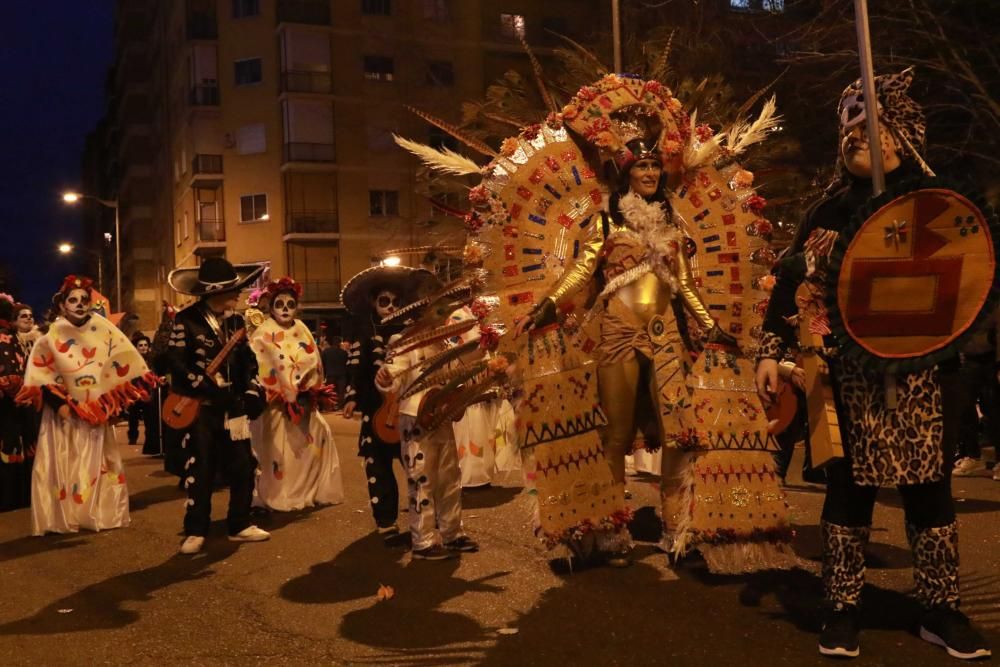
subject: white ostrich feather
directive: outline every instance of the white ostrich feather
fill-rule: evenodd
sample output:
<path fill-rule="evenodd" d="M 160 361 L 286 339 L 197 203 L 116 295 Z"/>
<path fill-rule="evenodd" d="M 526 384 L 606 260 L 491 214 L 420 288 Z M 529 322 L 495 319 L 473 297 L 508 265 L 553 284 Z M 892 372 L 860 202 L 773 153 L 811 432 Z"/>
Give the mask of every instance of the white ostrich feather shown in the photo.
<path fill-rule="evenodd" d="M 782 117 L 776 113 L 776 96 L 772 96 L 764 105 L 758 118 L 751 123 L 746 120 L 737 120 L 724 134 L 724 145 L 728 154 L 733 157 L 742 154 L 748 147 L 765 139 L 768 133 L 782 121 Z"/>
<path fill-rule="evenodd" d="M 415 155 L 427 165 L 438 171 L 451 174 L 460 175 L 478 174 L 481 168 L 472 160 L 446 147 L 440 150 L 427 145 L 404 138 L 393 133 L 394 142 L 399 146 Z"/>
<path fill-rule="evenodd" d="M 679 287 L 676 272 L 672 267 L 673 259 L 682 240 L 680 232 L 668 219 L 662 203 L 656 202 L 647 202 L 639 195 L 631 191 L 620 198 L 619 208 L 627 224 L 642 240 L 647 249 L 647 255 L 654 271 L 660 279 L 671 287 L 674 295 L 678 294 Z"/>
<path fill-rule="evenodd" d="M 694 169 L 713 161 L 720 149 L 723 135 L 717 134 L 707 141 L 703 143 L 697 140 L 695 129 L 697 125 L 697 109 L 690 116 L 689 130 L 691 137 L 686 146 L 684 152 L 683 163 L 686 170 Z"/>

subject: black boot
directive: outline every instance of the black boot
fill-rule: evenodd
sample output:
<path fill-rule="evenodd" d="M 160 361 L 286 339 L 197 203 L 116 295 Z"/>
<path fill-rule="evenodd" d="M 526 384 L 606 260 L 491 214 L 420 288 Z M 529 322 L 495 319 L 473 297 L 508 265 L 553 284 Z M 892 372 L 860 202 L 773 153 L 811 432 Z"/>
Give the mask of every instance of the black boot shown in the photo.
<path fill-rule="evenodd" d="M 836 603 L 832 608 L 828 609 L 825 615 L 819 642 L 819 651 L 822 655 L 832 657 L 853 658 L 859 656 L 860 652 L 859 641 L 859 614 L 856 606 Z"/>

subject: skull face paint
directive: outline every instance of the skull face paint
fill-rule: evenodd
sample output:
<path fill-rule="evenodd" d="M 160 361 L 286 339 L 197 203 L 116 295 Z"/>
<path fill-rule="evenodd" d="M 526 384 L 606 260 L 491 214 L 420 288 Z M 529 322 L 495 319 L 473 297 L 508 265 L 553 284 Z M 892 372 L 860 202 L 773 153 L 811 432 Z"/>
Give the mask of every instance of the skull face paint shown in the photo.
<path fill-rule="evenodd" d="M 34 319 L 32 310 L 28 309 L 23 309 L 18 313 L 16 322 L 18 333 L 29 333 L 34 327 Z"/>
<path fill-rule="evenodd" d="M 61 314 L 74 325 L 78 325 L 84 322 L 90 314 L 91 298 L 89 290 L 78 288 L 72 290 L 65 296 L 60 305 Z"/>
<path fill-rule="evenodd" d="M 388 289 L 384 289 L 379 291 L 374 300 L 374 309 L 379 320 L 386 318 L 400 308 L 402 305 L 400 297 L 394 292 Z"/>
<path fill-rule="evenodd" d="M 148 341 L 144 339 L 140 339 L 136 344 L 136 348 L 138 352 L 142 355 L 146 355 L 149 351 L 150 347 Z"/>
<path fill-rule="evenodd" d="M 294 323 L 298 305 L 296 299 L 293 295 L 286 293 L 280 293 L 271 301 L 270 312 L 273 319 L 280 325 L 284 327 L 290 327 Z"/>

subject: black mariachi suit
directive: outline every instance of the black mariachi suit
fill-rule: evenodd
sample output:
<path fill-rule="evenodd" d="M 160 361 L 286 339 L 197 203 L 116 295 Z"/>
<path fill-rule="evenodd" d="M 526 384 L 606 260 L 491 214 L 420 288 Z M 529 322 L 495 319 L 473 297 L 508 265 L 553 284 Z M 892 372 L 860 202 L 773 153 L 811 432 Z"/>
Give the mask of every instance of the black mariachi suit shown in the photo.
<path fill-rule="evenodd" d="M 400 443 L 388 444 L 380 440 L 375 433 L 371 420 L 383 402 L 383 396 L 375 386 L 374 378 L 385 359 L 385 346 L 390 337 L 403 329 L 398 326 L 378 326 L 352 344 L 347 364 L 348 384 L 344 402 L 355 401 L 362 416 L 362 423 L 359 439 L 359 455 L 365 458 L 365 471 L 373 514 L 378 527 L 389 527 L 395 524 L 398 516 L 399 498 L 398 486 L 393 471 L 393 459 L 400 461 Z"/>
<path fill-rule="evenodd" d="M 829 600 L 849 605 L 858 605 L 865 575 L 864 551 L 870 536 L 873 509 L 880 484 L 896 484 L 903 500 L 907 535 L 913 552 L 917 597 L 925 607 L 957 607 L 959 601 L 958 578 L 958 533 L 951 493 L 951 465 L 957 437 L 954 364 L 942 364 L 932 369 L 897 377 L 898 408 L 884 409 L 884 379 L 865 375 L 857 366 L 835 357 L 830 359 L 831 377 L 846 457 L 826 467 L 828 483 L 822 515 L 824 589 Z M 776 269 L 777 279 L 765 317 L 759 357 L 781 360 L 788 349 L 797 346 L 796 332 L 787 319 L 798 313 L 794 293 L 806 277 L 805 242 L 814 230 L 823 229 L 841 232 L 856 211 L 872 196 L 870 180 L 850 178 L 846 187 L 819 202 L 807 214 L 788 252 Z M 901 168 L 886 176 L 890 187 L 914 176 L 914 172 Z M 921 461 L 937 461 L 938 465 L 915 465 Z M 831 339 L 823 347 L 835 348 Z"/>
<path fill-rule="evenodd" d="M 201 302 L 181 311 L 175 317 L 167 354 L 173 392 L 204 400 L 184 448 L 184 485 L 189 495 L 184 523 L 185 535 L 207 535 L 211 518 L 211 497 L 217 465 L 221 462 L 227 469 L 230 483 L 230 500 L 227 518 L 229 535 L 235 535 L 250 526 L 250 510 L 255 480 L 256 462 L 251 450 L 249 439 L 233 440 L 225 426 L 225 419 L 243 416 L 258 418 L 264 407 L 262 392 L 257 382 L 258 366 L 254 355 L 245 341 L 236 346 L 218 372 L 228 385 L 220 387 L 203 373 L 231 335 L 245 326 L 242 316 L 233 315 L 221 321 L 219 334 L 210 325 L 206 306 Z"/>

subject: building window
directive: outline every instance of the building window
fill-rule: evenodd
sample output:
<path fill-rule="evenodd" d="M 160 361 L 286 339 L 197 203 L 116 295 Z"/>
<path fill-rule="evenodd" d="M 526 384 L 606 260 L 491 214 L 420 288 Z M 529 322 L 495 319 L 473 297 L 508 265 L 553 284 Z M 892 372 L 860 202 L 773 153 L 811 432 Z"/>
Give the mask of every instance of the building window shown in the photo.
<path fill-rule="evenodd" d="M 450 18 L 450 13 L 448 4 L 448 0 L 423 0 L 423 13 L 424 19 L 436 22 L 447 22 Z"/>
<path fill-rule="evenodd" d="M 426 81 L 428 85 L 449 87 L 454 85 L 455 81 L 455 77 L 453 65 L 450 61 L 429 61 L 427 65 Z"/>
<path fill-rule="evenodd" d="M 526 30 L 525 19 L 523 15 L 511 14 L 500 14 L 500 30 L 502 38 L 516 40 L 525 38 Z"/>
<path fill-rule="evenodd" d="M 394 62 L 392 57 L 384 56 L 364 56 L 364 75 L 367 80 L 392 82 L 394 79 Z"/>
<path fill-rule="evenodd" d="M 254 222 L 268 220 L 269 216 L 267 206 L 267 194 L 253 194 L 240 196 L 241 222 Z"/>
<path fill-rule="evenodd" d="M 186 210 L 183 214 L 183 236 L 184 240 L 188 239 L 190 235 L 190 221 L 189 214 Z"/>
<path fill-rule="evenodd" d="M 260 14 L 259 4 L 259 0 L 233 0 L 233 18 L 243 18 L 257 16 Z"/>
<path fill-rule="evenodd" d="M 729 4 L 732 10 L 754 12 L 764 11 L 774 13 L 780 13 L 784 11 L 785 5 L 785 0 L 730 0 Z"/>
<path fill-rule="evenodd" d="M 428 139 L 428 143 L 433 147 L 439 149 L 446 148 L 455 151 L 460 150 L 460 142 L 450 134 L 443 130 L 435 126 L 431 126 L 429 130 Z"/>
<path fill-rule="evenodd" d="M 260 58 L 252 58 L 250 59 L 238 60 L 234 62 L 235 80 L 235 85 L 250 85 L 262 82 L 262 64 Z"/>
<path fill-rule="evenodd" d="M 391 0 L 362 0 L 362 13 L 365 15 L 391 16 Z"/>
<path fill-rule="evenodd" d="M 264 153 L 266 150 L 266 140 L 265 127 L 263 123 L 257 124 L 249 125 L 238 128 L 236 132 L 236 148 L 238 153 L 243 155 Z"/>
<path fill-rule="evenodd" d="M 398 191 L 392 190 L 369 190 L 370 204 L 370 211 L 369 215 L 372 217 L 390 217 L 399 215 L 398 196 Z"/>

